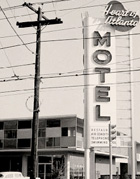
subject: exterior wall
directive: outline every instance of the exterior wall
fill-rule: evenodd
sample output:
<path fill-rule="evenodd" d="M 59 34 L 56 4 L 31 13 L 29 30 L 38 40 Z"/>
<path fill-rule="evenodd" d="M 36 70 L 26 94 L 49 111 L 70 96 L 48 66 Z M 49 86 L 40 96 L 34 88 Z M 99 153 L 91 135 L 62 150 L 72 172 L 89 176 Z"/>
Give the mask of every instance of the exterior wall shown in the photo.
<path fill-rule="evenodd" d="M 98 156 L 97 158 L 96 156 L 96 177 L 102 175 L 109 175 L 109 161 L 110 163 L 109 157 L 102 156 Z M 112 173 L 115 174 L 116 174 L 116 169 L 115 160 L 113 157 L 112 164 L 113 162 L 112 169 Z"/>
<path fill-rule="evenodd" d="M 112 151 L 114 155 L 115 154 L 121 155 L 119 154 L 126 156 L 128 156 L 128 149 L 127 148 L 119 147 L 114 147 L 116 146 L 112 147 Z M 95 149 L 100 151 L 109 153 L 109 147 L 101 147 L 103 148 L 99 147 L 101 148 L 97 148 Z"/>
<path fill-rule="evenodd" d="M 60 118 L 61 117 L 47 118 L 40 118 L 39 121 L 39 128 L 38 145 L 39 149 L 53 148 L 60 148 L 67 147 L 65 148 L 77 147 L 82 148 L 83 146 L 83 120 L 81 119 L 77 119 L 77 117 L 75 116 L 67 117 L 67 115 L 64 119 L 64 117 Z M 0 150 L 19 149 L 30 149 L 31 147 L 31 140 L 32 134 L 31 119 L 20 119 L 16 120 L 2 121 L 0 123 Z"/>

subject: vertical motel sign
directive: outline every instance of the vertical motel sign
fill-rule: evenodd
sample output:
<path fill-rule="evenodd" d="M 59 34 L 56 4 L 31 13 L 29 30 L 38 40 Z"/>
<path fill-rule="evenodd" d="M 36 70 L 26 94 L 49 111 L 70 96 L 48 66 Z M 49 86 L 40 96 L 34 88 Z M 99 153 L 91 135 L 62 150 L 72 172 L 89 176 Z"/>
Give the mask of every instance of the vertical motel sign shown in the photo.
<path fill-rule="evenodd" d="M 84 79 L 84 85 L 85 83 L 84 91 L 85 121 L 85 148 L 88 149 L 92 147 L 100 146 L 109 146 L 108 135 L 108 126 L 109 122 L 116 125 L 116 73 L 111 73 L 116 70 L 116 66 L 115 43 L 115 36 L 114 31 L 111 27 L 107 25 L 100 19 L 95 19 L 90 17 L 84 18 L 84 74 L 85 72 Z"/>

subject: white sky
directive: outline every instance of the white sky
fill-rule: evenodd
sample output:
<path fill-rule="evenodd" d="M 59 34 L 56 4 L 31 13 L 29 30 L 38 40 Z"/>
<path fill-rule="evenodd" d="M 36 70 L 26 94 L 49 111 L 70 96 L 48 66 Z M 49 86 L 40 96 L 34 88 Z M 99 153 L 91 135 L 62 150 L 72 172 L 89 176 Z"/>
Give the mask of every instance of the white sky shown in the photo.
<path fill-rule="evenodd" d="M 105 0 L 69 0 L 69 1 L 49 3 L 40 6 L 46 17 L 53 20 L 56 17 L 61 18 L 63 24 L 42 27 L 42 41 L 50 41 L 48 42 L 42 42 L 41 47 L 41 76 L 51 77 L 53 76 L 57 76 L 57 78 L 42 79 L 40 93 L 40 100 L 41 104 L 40 109 L 40 116 L 60 115 L 69 114 L 77 114 L 78 116 L 83 118 L 84 114 L 83 95 L 83 76 L 79 76 L 70 77 L 70 75 L 78 73 L 82 74 L 83 66 L 83 52 L 82 29 L 82 19 L 86 12 L 90 16 L 103 18 L 105 14 L 103 14 L 105 6 L 109 1 Z M 30 65 L 22 67 L 5 68 L 1 70 L 1 67 L 6 67 L 25 64 L 31 64 L 35 62 L 35 55 L 30 52 L 24 45 L 16 47 L 2 49 L 2 48 L 16 45 L 22 43 L 13 30 L 8 22 L 5 18 L 4 14 L 0 10 L 0 58 L 0 80 L 14 79 L 14 74 L 20 77 L 34 75 L 34 65 Z M 32 117 L 32 113 L 28 109 L 32 109 L 33 95 L 33 91 L 25 91 L 29 89 L 33 89 L 34 85 L 33 78 L 25 80 L 6 82 L 0 82 L 0 119 L 9 118 Z M 24 3 L 24 0 L 1 0 L 0 4 L 13 27 L 25 43 L 36 42 L 36 29 L 32 27 L 28 28 L 19 28 L 15 25 L 17 21 L 22 22 L 29 21 L 37 19 L 37 15 L 26 7 L 11 8 L 10 10 L 9 6 L 13 7 Z M 139 125 L 140 124 L 139 120 L 140 92 L 139 94 L 140 86 L 140 82 L 134 82 L 134 107 L 136 135 L 136 139 L 140 140 L 138 135 Z M 134 36 L 133 41 L 133 56 L 138 59 L 133 61 L 134 63 L 134 69 L 140 67 L 140 34 Z M 130 2 L 129 0 L 120 0 L 127 9 L 134 11 L 140 10 L 140 1 L 136 0 Z M 134 73 L 134 81 L 139 81 L 140 71 Z M 28 45 L 28 48 L 35 53 L 35 43 Z M 140 33 L 140 24 L 132 31 L 135 33 Z M 44 2 L 43 0 L 34 0 L 30 1 L 28 0 L 27 3 Z M 35 4 L 34 8 L 38 8 L 40 4 Z M 69 77 L 62 77 L 63 73 Z M 56 87 L 52 89 L 46 89 L 49 87 Z M 13 92 L 9 92 L 15 90 L 24 90 Z M 29 34 L 24 36 L 20 34 Z M 62 72 L 62 76 L 58 74 Z M 95 6 L 100 4 L 102 6 Z M 49 0 L 45 2 L 50 2 Z M 5 9 L 9 8 L 9 10 Z M 13 37 L 6 37 L 11 36 Z"/>

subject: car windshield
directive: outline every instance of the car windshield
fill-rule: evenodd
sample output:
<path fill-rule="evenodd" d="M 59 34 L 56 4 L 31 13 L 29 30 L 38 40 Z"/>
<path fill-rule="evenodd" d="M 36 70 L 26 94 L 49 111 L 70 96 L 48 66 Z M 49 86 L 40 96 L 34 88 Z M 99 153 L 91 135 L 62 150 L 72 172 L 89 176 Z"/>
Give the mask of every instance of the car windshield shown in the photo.
<path fill-rule="evenodd" d="M 0 174 L 0 178 L 4 177 L 2 176 L 4 175 Z"/>

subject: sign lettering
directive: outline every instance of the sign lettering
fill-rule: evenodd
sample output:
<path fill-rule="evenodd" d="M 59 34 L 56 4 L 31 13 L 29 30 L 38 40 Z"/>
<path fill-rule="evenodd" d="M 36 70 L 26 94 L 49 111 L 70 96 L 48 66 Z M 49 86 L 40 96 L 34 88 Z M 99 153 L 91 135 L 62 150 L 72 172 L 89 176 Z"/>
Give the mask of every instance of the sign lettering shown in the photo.
<path fill-rule="evenodd" d="M 117 1 L 112 1 L 110 2 L 109 2 L 105 9 L 104 13 L 106 17 L 105 23 L 110 25 L 116 29 L 116 30 L 124 32 L 127 31 L 131 30 L 131 29 L 137 25 L 139 21 L 139 17 L 137 12 L 129 11 L 130 10 L 125 10 L 124 6 L 119 2 Z"/>

